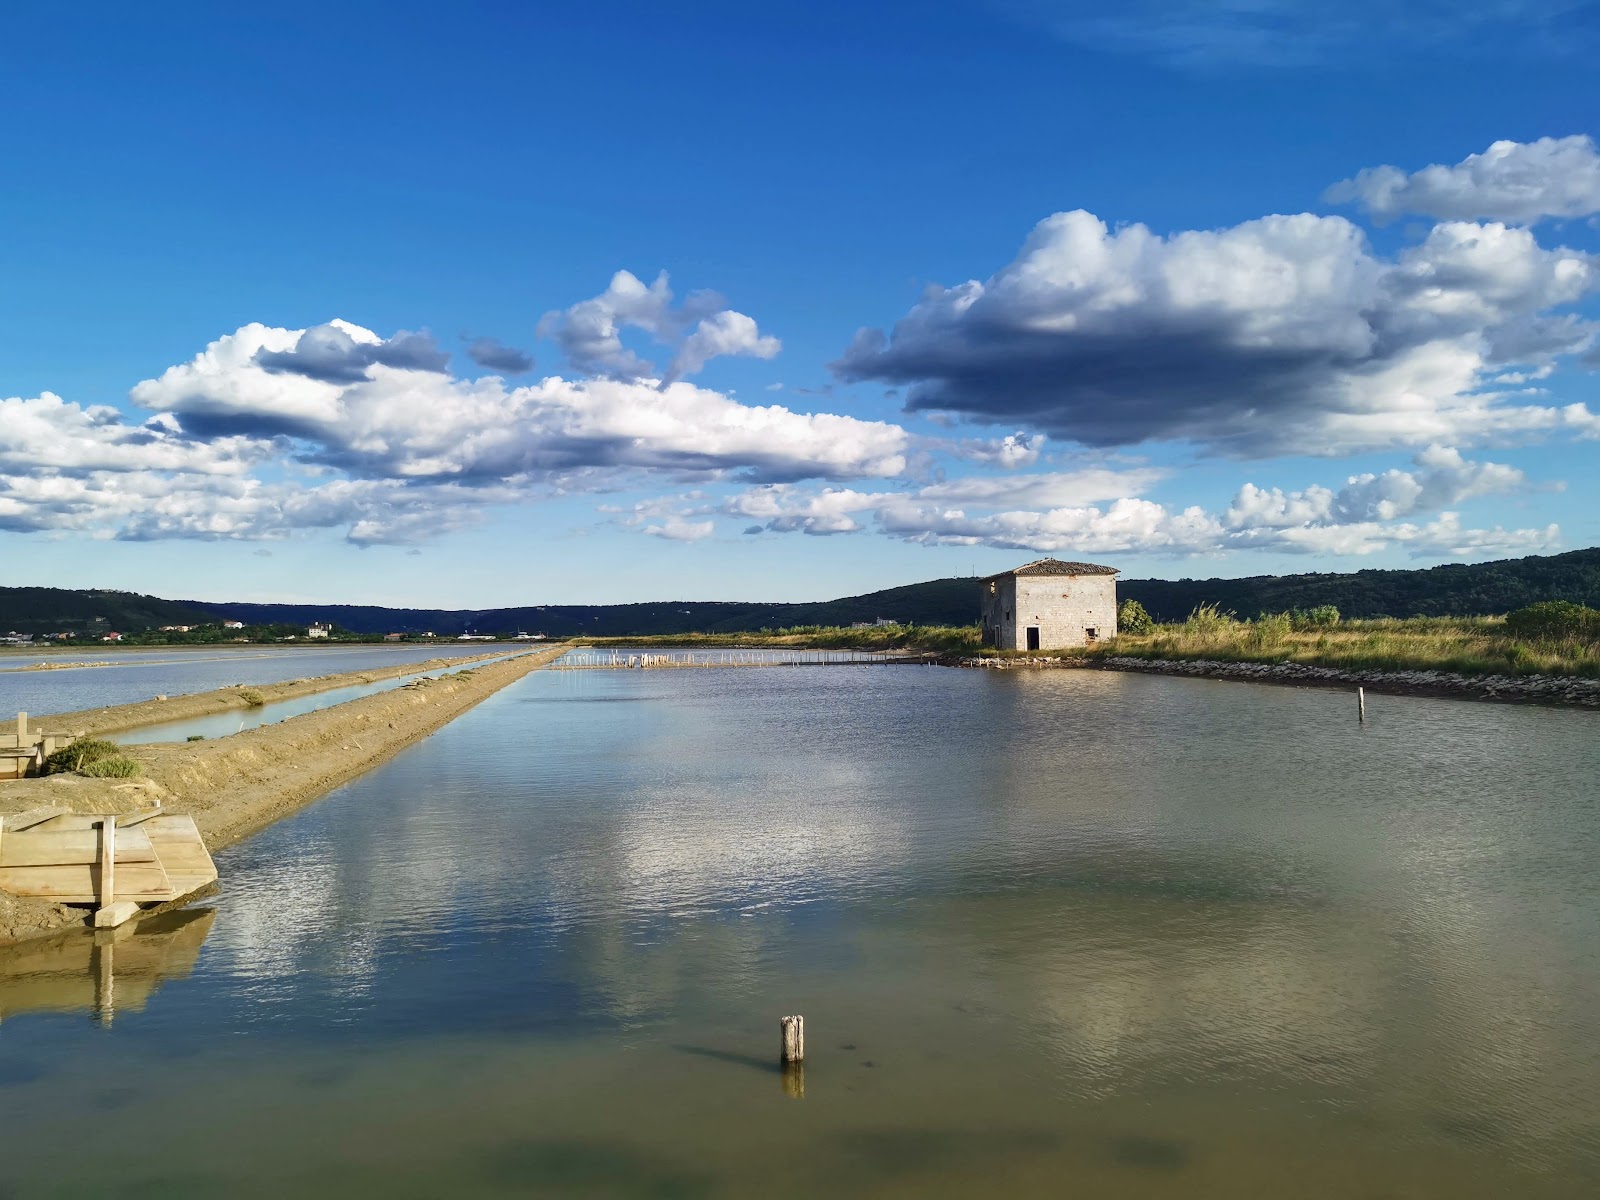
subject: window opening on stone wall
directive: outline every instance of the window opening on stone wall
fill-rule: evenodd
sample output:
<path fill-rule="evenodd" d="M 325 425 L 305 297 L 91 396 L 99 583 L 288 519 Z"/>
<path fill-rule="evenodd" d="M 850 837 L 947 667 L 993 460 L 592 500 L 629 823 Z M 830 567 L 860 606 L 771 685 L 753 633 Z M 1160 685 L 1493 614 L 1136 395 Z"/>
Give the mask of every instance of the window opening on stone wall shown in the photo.
<path fill-rule="evenodd" d="M 1094 627 L 1089 627 L 1085 629 L 1086 639 L 1092 641 L 1097 640 L 1098 636 L 1098 629 Z"/>

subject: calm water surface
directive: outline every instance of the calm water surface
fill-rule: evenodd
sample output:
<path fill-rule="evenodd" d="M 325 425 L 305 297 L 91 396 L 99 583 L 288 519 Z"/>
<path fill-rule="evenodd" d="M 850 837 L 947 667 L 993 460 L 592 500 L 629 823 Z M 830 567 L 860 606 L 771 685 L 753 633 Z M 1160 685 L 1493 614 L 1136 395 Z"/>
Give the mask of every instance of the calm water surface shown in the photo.
<path fill-rule="evenodd" d="M 1377 696 L 1360 728 L 1348 695 L 1130 675 L 846 666 L 837 669 L 538 672 L 319 805 L 218 856 L 226 889 L 212 918 L 137 943 L 60 973 L 80 1012 L 8 1015 L 0 1029 L 0 1192 L 20 1197 L 141 1196 L 1591 1197 L 1600 1193 L 1600 740 L 1594 714 Z M 804 1099 L 775 1067 L 779 1014 L 807 1017 Z"/>
<path fill-rule="evenodd" d="M 182 650 L 160 648 L 147 651 L 86 651 L 0 656 L 0 717 L 19 710 L 40 715 L 142 701 L 159 694 L 176 695 L 212 690 L 234 684 L 262 684 L 486 652 L 483 644 L 443 643 L 438 645 L 364 646 L 333 648 L 243 648 Z M 28 665 L 39 663 L 98 662 L 111 664 L 48 670 L 27 670 Z"/>

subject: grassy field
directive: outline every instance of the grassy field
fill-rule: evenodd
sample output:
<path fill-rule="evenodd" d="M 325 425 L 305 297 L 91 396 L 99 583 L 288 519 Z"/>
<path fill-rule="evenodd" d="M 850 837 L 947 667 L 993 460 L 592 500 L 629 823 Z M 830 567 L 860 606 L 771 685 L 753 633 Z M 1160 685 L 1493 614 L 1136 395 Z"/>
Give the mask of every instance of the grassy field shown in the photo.
<path fill-rule="evenodd" d="M 1530 639 L 1511 636 L 1502 617 L 1381 619 L 1349 621 L 1323 629 L 1297 629 L 1281 616 L 1240 622 L 1211 614 L 1178 624 L 1158 626 L 1152 634 L 1121 637 L 1091 652 L 1156 659 L 1244 661 L 1271 663 L 1291 662 L 1350 669 L 1447 671 L 1468 674 L 1546 674 L 1600 677 L 1600 644 L 1586 638 Z"/>
<path fill-rule="evenodd" d="M 1303 628 L 1287 614 L 1266 614 L 1254 620 L 1239 620 L 1204 607 L 1184 622 L 1157 626 L 1149 635 L 1123 634 L 1084 650 L 1043 652 L 1048 658 L 1070 653 L 1087 657 L 1124 656 L 1158 659 L 1294 663 L 1364 670 L 1429 670 L 1476 674 L 1544 674 L 1600 677 L 1600 642 L 1589 638 L 1532 638 L 1512 636 L 1503 617 L 1428 617 L 1345 621 L 1321 627 Z M 859 629 L 810 627 L 752 633 L 593 640 L 598 645 L 705 647 L 753 646 L 828 649 L 915 650 L 954 655 L 1029 657 L 1025 652 L 1001 652 L 981 647 L 978 627 L 901 627 Z"/>

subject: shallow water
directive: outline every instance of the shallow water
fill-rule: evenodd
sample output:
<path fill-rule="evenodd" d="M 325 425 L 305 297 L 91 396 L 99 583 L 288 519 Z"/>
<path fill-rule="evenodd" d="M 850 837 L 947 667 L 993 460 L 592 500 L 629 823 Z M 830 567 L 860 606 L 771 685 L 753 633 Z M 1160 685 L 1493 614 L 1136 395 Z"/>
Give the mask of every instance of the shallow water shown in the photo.
<path fill-rule="evenodd" d="M 224 649 L 125 651 L 77 651 L 21 656 L 0 656 L 0 717 L 21 710 L 40 715 L 144 701 L 158 695 L 179 695 L 212 690 L 235 684 L 263 684 L 486 652 L 482 644 L 443 643 L 439 645 L 363 646 L 332 648 L 283 648 L 247 647 Z M 111 665 L 34 670 L 24 669 L 39 662 L 107 663 Z"/>
<path fill-rule="evenodd" d="M 218 856 L 226 890 L 197 959 L 120 1010 L 102 987 L 78 1014 L 9 1016 L 0 1030 L 0 1178 L 16 1196 L 597 1196 L 1590 1197 L 1600 1190 L 1600 888 L 1599 739 L 1593 713 L 1376 696 L 1359 728 L 1347 694 L 1133 675 L 860 667 L 823 670 L 537 672 L 313 808 Z M 778 1015 L 807 1016 L 803 1100 L 775 1066 Z"/>
<path fill-rule="evenodd" d="M 206 739 L 225 736 L 281 722 L 295 716 L 317 711 L 363 697 L 398 688 L 421 678 L 435 678 L 504 660 L 496 657 L 472 664 L 440 668 L 363 684 L 354 685 L 206 716 L 153 724 L 110 736 L 112 740 L 125 745 L 179 742 L 193 738 Z"/>

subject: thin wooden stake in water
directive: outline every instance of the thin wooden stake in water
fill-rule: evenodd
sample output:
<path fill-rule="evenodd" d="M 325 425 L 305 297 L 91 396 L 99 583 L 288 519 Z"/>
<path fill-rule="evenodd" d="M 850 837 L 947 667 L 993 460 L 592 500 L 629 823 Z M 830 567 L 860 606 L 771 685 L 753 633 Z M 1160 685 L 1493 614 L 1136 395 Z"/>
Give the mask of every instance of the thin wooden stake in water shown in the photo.
<path fill-rule="evenodd" d="M 1364 724 L 1365 716 L 1365 710 L 1364 687 L 1358 687 L 1358 721 Z"/>
<path fill-rule="evenodd" d="M 784 1063 L 798 1063 L 804 1059 L 804 1016 L 795 1015 L 780 1017 L 781 1039 L 781 1058 Z"/>

